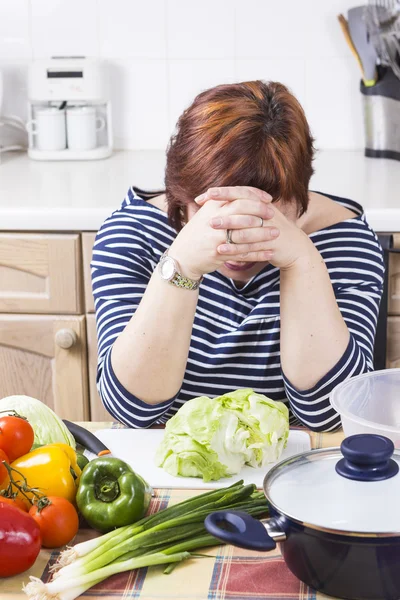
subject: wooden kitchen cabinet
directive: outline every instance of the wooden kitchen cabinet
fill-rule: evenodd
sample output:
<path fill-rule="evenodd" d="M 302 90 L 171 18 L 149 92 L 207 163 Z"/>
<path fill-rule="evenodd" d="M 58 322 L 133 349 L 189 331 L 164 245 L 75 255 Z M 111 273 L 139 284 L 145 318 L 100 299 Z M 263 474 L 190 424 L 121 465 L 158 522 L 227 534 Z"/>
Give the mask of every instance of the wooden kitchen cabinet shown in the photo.
<path fill-rule="evenodd" d="M 79 234 L 54 234 L 0 233 L 0 313 L 40 313 L 63 314 L 79 314 L 83 312 L 82 307 L 81 242 Z"/>
<path fill-rule="evenodd" d="M 0 314 L 0 398 L 16 394 L 32 396 L 42 401 L 56 412 L 58 416 L 71 420 L 82 421 L 89 419 L 88 391 L 86 327 L 84 316 L 67 316 Z"/>
<path fill-rule="evenodd" d="M 94 314 L 86 314 L 87 333 L 88 353 L 89 394 L 90 396 L 90 413 L 92 421 L 110 421 L 112 418 L 103 405 L 97 390 L 96 382 L 97 370 L 97 346 L 96 323 Z"/>
<path fill-rule="evenodd" d="M 83 232 L 82 237 L 83 270 L 87 333 L 88 355 L 89 396 L 90 400 L 90 413 L 92 421 L 108 421 L 112 418 L 103 405 L 97 390 L 96 380 L 97 374 L 97 339 L 94 301 L 92 291 L 90 265 L 93 247 L 95 241 L 96 233 L 92 232 Z"/>
<path fill-rule="evenodd" d="M 400 254 L 393 254 L 389 254 L 389 266 L 388 309 L 388 315 L 400 315 Z M 398 249 L 400 246 L 400 233 L 393 234 L 393 246 Z"/>
<path fill-rule="evenodd" d="M 400 368 L 400 317 L 392 316 L 388 317 L 387 340 L 387 351 L 386 368 Z"/>
<path fill-rule="evenodd" d="M 84 292 L 86 313 L 95 313 L 93 294 L 92 293 L 91 277 L 90 262 L 91 264 L 93 246 L 95 241 L 96 233 L 92 232 L 84 232 L 82 235 L 82 244 L 83 266 Z"/>

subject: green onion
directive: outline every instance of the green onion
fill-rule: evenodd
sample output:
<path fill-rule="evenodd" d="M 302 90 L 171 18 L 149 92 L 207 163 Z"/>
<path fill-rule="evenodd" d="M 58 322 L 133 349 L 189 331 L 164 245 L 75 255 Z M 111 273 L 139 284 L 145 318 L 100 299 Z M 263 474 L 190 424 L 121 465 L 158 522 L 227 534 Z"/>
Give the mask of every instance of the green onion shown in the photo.
<path fill-rule="evenodd" d="M 267 512 L 264 494 L 256 491 L 254 485 L 245 485 L 240 481 L 227 488 L 223 488 L 202 494 L 148 516 L 136 523 L 113 531 L 63 552 L 57 566 L 58 570 L 53 574 L 52 581 L 46 584 L 32 577 L 30 583 L 23 589 L 32 600 L 73 600 L 92 586 L 113 574 L 140 567 L 161 564 L 167 565 L 164 573 L 171 573 L 174 564 L 193 556 L 189 553 L 208 546 L 221 545 L 220 541 L 207 533 L 204 524 L 205 518 L 212 512 L 223 509 L 244 511 L 250 515 L 259 516 Z"/>
<path fill-rule="evenodd" d="M 77 596 L 71 596 L 71 589 L 75 590 L 79 590 L 79 594 L 112 575 L 126 571 L 138 568 L 170 563 L 177 562 L 190 558 L 191 554 L 187 552 L 175 553 L 177 554 L 168 555 L 161 553 L 156 553 L 117 563 L 113 563 L 75 579 L 72 584 L 74 588 L 71 588 L 71 582 L 69 578 L 58 578 L 46 584 L 36 577 L 30 577 L 30 582 L 22 590 L 32 599 L 39 598 L 42 600 L 74 600 Z M 68 591 L 70 596 L 60 596 Z"/>

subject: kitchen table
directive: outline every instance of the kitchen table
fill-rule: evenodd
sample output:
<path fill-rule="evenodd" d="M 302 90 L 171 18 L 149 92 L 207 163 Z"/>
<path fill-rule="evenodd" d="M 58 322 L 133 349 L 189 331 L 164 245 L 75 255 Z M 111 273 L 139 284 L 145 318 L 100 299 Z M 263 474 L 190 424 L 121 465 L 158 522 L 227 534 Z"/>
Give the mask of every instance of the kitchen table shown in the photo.
<path fill-rule="evenodd" d="M 266 553 L 259 553 L 229 546 L 218 546 L 202 552 L 210 557 L 190 560 L 180 565 L 169 575 L 163 575 L 163 567 L 153 567 L 113 576 L 102 583 L 90 589 L 80 597 L 103 600 L 114 600 L 132 598 L 143 600 L 264 600 L 317 600 L 328 597 L 316 592 L 296 579 L 287 568 L 279 549 Z M 23 584 L 28 582 L 30 574 L 47 581 L 50 577 L 50 567 L 57 559 L 58 551 L 42 550 L 33 567 L 21 575 L 0 580 L 0 600 L 22 600 L 28 598 L 22 591 Z M 161 489 L 156 491 L 150 508 L 153 512 L 197 494 L 198 490 Z M 343 438 L 342 432 L 322 434 L 310 432 L 312 448 L 338 446 Z M 86 422 L 79 424 L 92 431 L 111 427 L 118 428 L 123 427 L 117 423 Z M 74 542 L 80 542 L 97 535 L 93 530 L 81 529 Z"/>

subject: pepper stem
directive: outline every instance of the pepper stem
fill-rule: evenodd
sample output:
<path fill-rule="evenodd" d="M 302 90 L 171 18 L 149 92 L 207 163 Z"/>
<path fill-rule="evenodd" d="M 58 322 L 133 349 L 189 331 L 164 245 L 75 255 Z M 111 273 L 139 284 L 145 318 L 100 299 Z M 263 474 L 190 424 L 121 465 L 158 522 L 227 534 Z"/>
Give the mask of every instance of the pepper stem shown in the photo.
<path fill-rule="evenodd" d="M 120 493 L 120 489 L 117 480 L 108 477 L 104 477 L 95 484 L 95 494 L 98 499 L 104 502 L 112 502 L 118 497 Z"/>

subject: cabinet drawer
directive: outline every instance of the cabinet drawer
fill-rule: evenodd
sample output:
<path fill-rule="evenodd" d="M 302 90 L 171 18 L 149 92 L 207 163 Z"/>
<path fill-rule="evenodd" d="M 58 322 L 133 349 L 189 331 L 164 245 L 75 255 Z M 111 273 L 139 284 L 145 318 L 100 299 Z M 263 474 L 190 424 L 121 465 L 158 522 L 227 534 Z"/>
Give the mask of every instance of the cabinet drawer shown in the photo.
<path fill-rule="evenodd" d="M 75 421 L 83 421 L 88 419 L 88 388 L 85 316 L 0 315 L 0 398 L 16 394 L 32 396 L 40 400 L 54 410 L 59 417 Z"/>
<path fill-rule="evenodd" d="M 400 317 L 388 317 L 387 334 L 387 351 L 386 368 L 400 368 Z"/>
<path fill-rule="evenodd" d="M 95 241 L 96 233 L 86 232 L 82 234 L 82 243 L 83 265 L 84 291 L 85 301 L 85 305 L 86 313 L 95 313 L 94 305 L 94 301 L 92 293 L 91 277 L 90 264 L 91 263 L 93 246 Z"/>
<path fill-rule="evenodd" d="M 82 312 L 81 251 L 79 234 L 12 234 L 0 233 L 0 313 L 33 313 L 78 314 Z"/>
<path fill-rule="evenodd" d="M 88 354 L 89 389 L 90 403 L 90 415 L 91 421 L 110 421 L 114 419 L 111 416 L 104 407 L 99 396 L 96 385 L 97 367 L 97 341 L 95 315 L 93 314 L 88 314 L 86 318 L 87 328 Z"/>
<path fill-rule="evenodd" d="M 389 254 L 389 272 L 388 305 L 388 313 L 394 315 L 400 315 L 400 254 Z M 393 234 L 394 248 L 400 248 L 400 234 Z"/>

